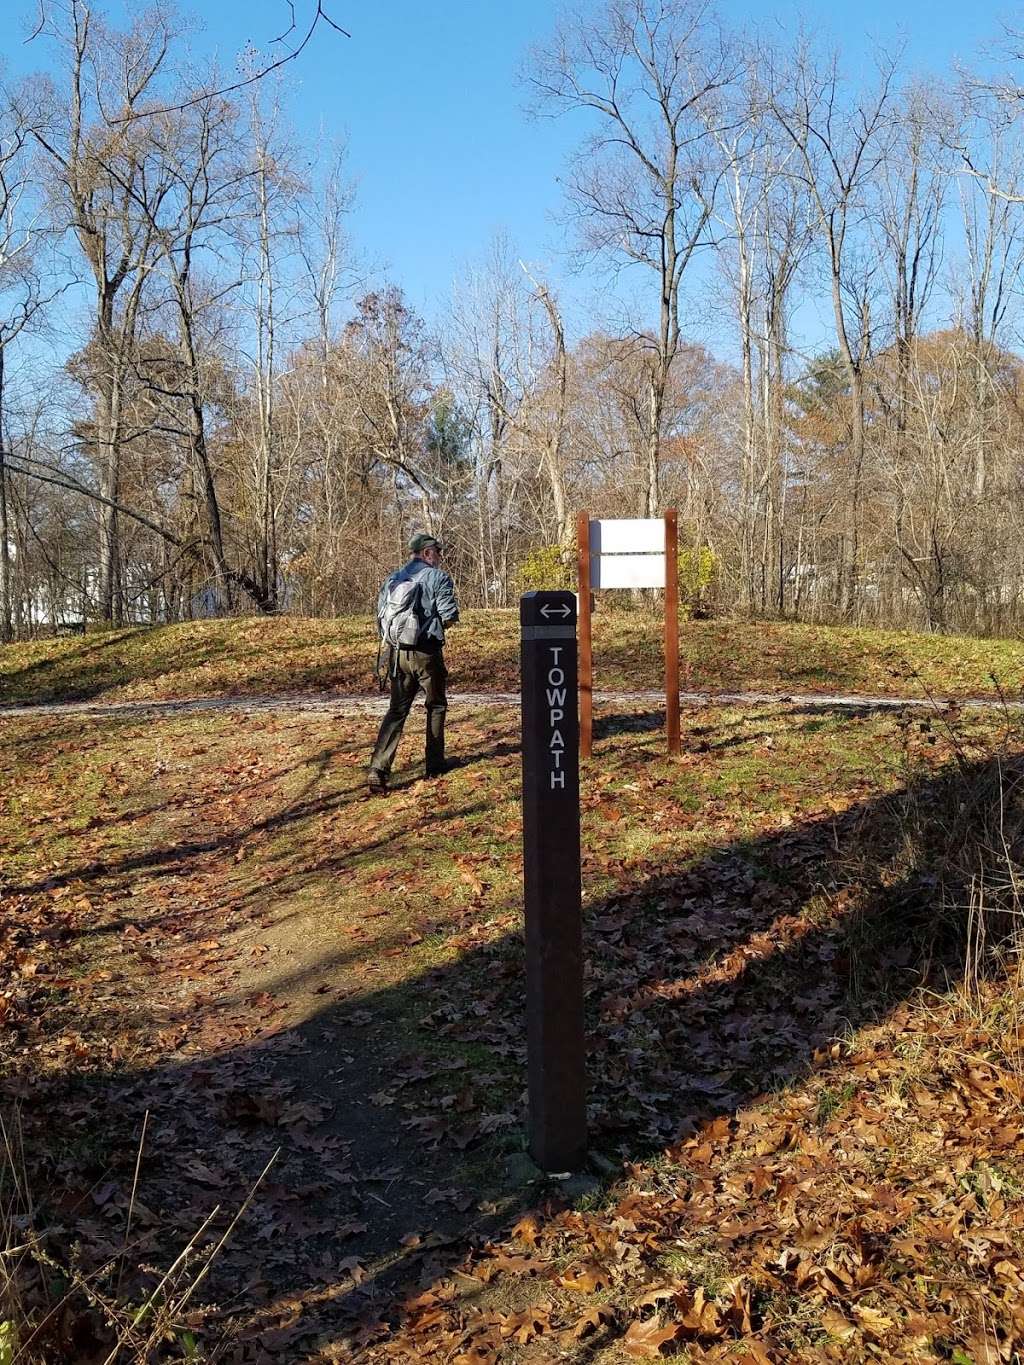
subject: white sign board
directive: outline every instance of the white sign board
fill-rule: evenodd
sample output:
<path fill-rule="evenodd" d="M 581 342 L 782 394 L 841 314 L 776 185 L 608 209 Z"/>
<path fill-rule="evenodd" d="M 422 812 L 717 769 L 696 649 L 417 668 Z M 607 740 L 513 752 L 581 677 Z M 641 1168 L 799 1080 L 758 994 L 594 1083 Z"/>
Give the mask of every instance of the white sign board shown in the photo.
<path fill-rule="evenodd" d="M 590 581 L 592 589 L 663 588 L 666 584 L 665 527 L 664 519 L 619 519 L 591 521 L 589 525 L 590 555 Z"/>
<path fill-rule="evenodd" d="M 665 524 L 662 518 L 640 519 L 591 520 L 589 524 L 590 547 L 591 555 L 665 553 Z"/>
<path fill-rule="evenodd" d="M 661 588 L 665 586 L 665 556 L 663 551 L 659 554 L 603 554 L 591 560 L 591 585 L 594 590 L 629 588 Z"/>

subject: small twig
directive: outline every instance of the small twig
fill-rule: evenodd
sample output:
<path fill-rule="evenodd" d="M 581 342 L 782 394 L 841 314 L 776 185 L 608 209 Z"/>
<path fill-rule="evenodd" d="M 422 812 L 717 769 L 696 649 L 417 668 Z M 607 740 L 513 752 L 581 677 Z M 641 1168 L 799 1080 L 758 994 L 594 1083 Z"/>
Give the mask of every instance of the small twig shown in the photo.
<path fill-rule="evenodd" d="M 39 19 L 35 29 L 24 41 L 23 45 L 26 45 L 36 39 L 44 29 L 46 21 L 46 12 L 41 0 L 40 0 L 39 9 Z"/>
<path fill-rule="evenodd" d="M 183 111 L 203 102 L 232 94 L 257 82 L 297 58 L 308 44 L 321 20 L 343 36 L 351 38 L 351 33 L 332 20 L 323 8 L 323 0 L 317 0 L 317 6 L 311 23 L 300 43 L 292 50 L 248 77 L 218 89 L 203 91 L 191 98 L 176 104 L 135 111 L 109 121 L 113 124 L 128 123 L 144 118 Z M 290 28 L 274 42 L 281 41 L 294 27 L 294 21 Z"/>
<path fill-rule="evenodd" d="M 29 1350 L 38 1339 L 42 1339 L 49 1324 L 74 1297 L 75 1293 L 82 1293 L 88 1301 L 101 1311 L 112 1325 L 117 1325 L 117 1305 L 107 1301 L 92 1288 L 93 1284 L 99 1282 L 115 1265 L 114 1257 L 84 1275 L 72 1271 L 49 1256 L 37 1239 L 28 1245 L 29 1253 L 41 1264 L 47 1266 L 68 1282 L 69 1287 L 60 1299 L 33 1325 L 29 1336 L 22 1341 L 14 1358 L 15 1363 L 27 1357 Z"/>
<path fill-rule="evenodd" d="M 133 1182 L 127 1216 L 123 1244 L 115 1290 L 115 1294 L 119 1293 L 124 1267 L 124 1260 L 127 1250 L 141 1165 L 142 1156 L 150 1111 L 147 1109 L 144 1114 L 133 1178 Z"/>
<path fill-rule="evenodd" d="M 287 30 L 277 37 L 271 40 L 273 44 L 282 43 L 297 27 L 296 22 L 294 0 L 287 0 L 291 16 L 291 22 Z"/>
<path fill-rule="evenodd" d="M 25 1213 L 31 1223 L 33 1211 L 30 1192 L 27 1183 L 23 1185 L 19 1175 L 19 1165 L 15 1158 L 7 1128 L 1 1113 L 0 1115 L 0 1127 L 11 1173 L 17 1194 L 23 1202 Z M 20 1109 L 16 1109 L 14 1113 L 14 1120 L 18 1129 L 18 1138 L 17 1145 L 19 1152 L 24 1152 L 23 1138 L 21 1132 Z"/>

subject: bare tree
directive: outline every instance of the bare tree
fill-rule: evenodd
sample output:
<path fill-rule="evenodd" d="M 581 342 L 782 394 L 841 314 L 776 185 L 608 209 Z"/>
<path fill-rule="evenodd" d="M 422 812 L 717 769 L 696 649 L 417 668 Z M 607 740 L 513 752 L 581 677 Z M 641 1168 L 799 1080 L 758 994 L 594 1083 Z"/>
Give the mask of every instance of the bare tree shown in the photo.
<path fill-rule="evenodd" d="M 302 20 L 310 20 L 301 31 L 297 21 L 296 0 L 285 0 L 290 18 L 287 28 L 271 40 L 272 54 L 257 61 L 246 61 L 247 73 L 239 79 L 223 84 L 215 80 L 171 103 L 152 102 L 147 105 L 126 107 L 116 121 L 125 124 L 160 115 L 181 112 L 212 98 L 227 96 L 252 87 L 297 59 L 307 47 L 320 27 L 328 28 L 345 37 L 351 37 L 350 33 L 334 20 L 325 7 L 324 0 L 308 0 Z M 38 0 L 38 19 L 31 41 L 48 30 L 53 22 L 53 14 L 62 12 L 60 0 Z M 249 43 L 245 52 L 250 59 L 257 54 Z"/>
<path fill-rule="evenodd" d="M 1007 165 L 1003 153 L 1024 113 L 1024 86 L 1021 82 L 1020 72 L 1024 57 L 1024 33 L 1007 25 L 1001 47 L 1002 69 L 983 76 L 961 69 L 958 94 L 968 117 L 950 122 L 945 131 L 946 146 L 958 156 L 963 173 L 975 180 L 982 191 L 989 196 L 1010 204 L 1024 204 L 1024 187 L 1014 175 L 1007 175 Z M 973 135 L 979 123 L 985 126 L 987 135 L 978 138 Z"/>
<path fill-rule="evenodd" d="M 204 342 L 219 323 L 215 314 L 241 279 L 230 274 L 220 282 L 202 272 L 203 256 L 215 258 L 219 245 L 232 236 L 240 214 L 249 206 L 246 195 L 253 169 L 239 147 L 237 107 L 217 97 L 151 122 L 163 162 L 170 170 L 170 188 L 156 212 L 147 211 L 147 220 L 154 235 L 176 336 L 177 365 L 174 377 L 161 385 L 153 378 L 149 381 L 178 410 L 185 409 L 182 429 L 199 503 L 203 510 L 202 540 L 215 576 L 230 605 L 235 588 L 241 588 L 263 611 L 275 608 L 274 587 L 230 560 L 207 418 L 209 371 Z M 142 200 L 137 199 L 139 209 L 147 209 Z"/>
<path fill-rule="evenodd" d="M 963 225 L 966 270 L 962 273 L 957 291 L 964 329 L 972 337 L 976 352 L 974 393 L 975 413 L 982 414 L 989 386 L 986 358 L 1000 341 L 1017 295 L 1020 271 L 1024 262 L 1024 163 L 1019 135 L 1005 117 L 1003 109 L 978 92 L 972 92 L 962 111 L 957 141 L 976 157 L 983 158 L 1007 192 L 996 196 L 976 177 L 967 172 L 959 178 L 961 220 Z M 983 436 L 983 423 L 978 420 L 975 439 L 974 497 L 980 500 L 986 495 L 988 462 Z"/>
<path fill-rule="evenodd" d="M 1015 318 L 1019 318 L 1019 281 L 1024 262 L 1024 160 L 1020 131 L 1000 93 L 977 88 L 963 90 L 955 131 L 947 139 L 960 148 L 962 172 L 957 181 L 964 250 L 951 284 L 959 325 L 958 345 L 949 349 L 950 370 L 957 375 L 961 405 L 956 426 L 968 460 L 957 462 L 956 475 L 960 493 L 956 525 L 960 545 L 970 543 L 979 609 L 988 618 L 991 604 L 1000 604 L 1007 588 L 1005 561 L 1001 549 L 1009 522 L 1006 514 L 1015 503 L 1016 474 L 1006 469 L 1007 429 L 998 416 L 1003 410 L 1007 371 L 1005 349 Z M 990 180 L 974 175 L 971 162 L 985 162 Z M 1002 193 L 992 193 L 991 177 L 997 180 Z M 935 551 L 932 574 L 940 572 Z"/>
<path fill-rule="evenodd" d="M 759 151 L 765 138 L 764 125 L 750 106 L 737 108 L 737 115 L 720 128 L 716 117 L 709 129 L 722 157 L 724 190 L 714 216 L 722 231 L 718 257 L 733 297 L 740 344 L 742 388 L 742 446 L 739 513 L 740 529 L 740 602 L 747 611 L 755 606 L 755 552 L 757 505 L 759 497 L 758 462 L 759 433 L 755 403 L 754 370 L 757 341 L 755 259 L 756 240 L 764 204 L 765 185 L 761 177 Z M 739 93 L 739 100 L 749 101 L 749 83 Z"/>
<path fill-rule="evenodd" d="M 436 501 L 443 493 L 425 460 L 424 423 L 428 414 L 432 386 L 428 359 L 429 349 L 422 322 L 406 305 L 400 290 L 392 286 L 366 295 L 356 303 L 356 315 L 345 330 L 345 337 L 355 362 L 346 374 L 346 401 L 351 411 L 367 469 L 378 466 L 387 472 L 396 507 L 410 498 L 416 503 L 425 526 L 433 530 Z"/>
<path fill-rule="evenodd" d="M 507 589 L 512 541 L 523 511 L 522 484 L 526 461 L 534 459 L 533 438 L 524 431 L 529 397 L 536 381 L 536 366 L 546 364 L 547 352 L 534 335 L 533 311 L 526 279 L 506 238 L 497 236 L 480 266 L 466 270 L 455 285 L 447 326 L 441 344 L 441 360 L 449 387 L 456 393 L 471 424 L 475 467 L 476 563 L 481 601 L 503 606 Z"/>
<path fill-rule="evenodd" d="M 786 402 L 790 358 L 789 319 L 795 282 L 812 246 L 811 215 L 804 186 L 786 173 L 786 156 L 771 143 L 765 149 L 766 194 L 761 223 L 758 276 L 763 319 L 760 331 L 760 396 L 763 462 L 757 485 L 759 498 L 763 500 L 758 587 L 763 610 L 768 608 L 774 591 L 774 608 L 781 615 L 786 608 L 787 555 L 786 544 L 786 519 L 791 473 L 787 463 L 787 433 Z"/>
<path fill-rule="evenodd" d="M 287 143 L 276 89 L 268 99 L 265 87 L 250 92 L 248 126 L 244 136 L 249 165 L 249 211 L 240 215 L 244 283 L 241 302 L 253 341 L 245 354 L 251 376 L 248 439 L 251 455 L 247 481 L 251 497 L 250 529 L 252 573 L 264 601 L 272 607 L 277 605 L 279 574 L 277 531 L 278 506 L 283 490 L 278 487 L 284 466 L 276 410 L 282 357 L 300 309 L 294 266 L 299 262 L 298 206 L 305 189 L 294 171 L 295 155 Z"/>
<path fill-rule="evenodd" d="M 340 299 L 352 292 L 360 281 L 346 228 L 346 221 L 352 210 L 356 190 L 346 173 L 347 149 L 342 145 L 335 150 L 323 176 L 298 204 L 297 244 L 306 286 L 315 317 L 317 345 L 322 364 L 321 382 L 326 387 L 332 341 L 337 329 L 337 307 Z"/>
<path fill-rule="evenodd" d="M 41 255 L 53 232 L 45 214 L 32 171 L 30 152 L 31 126 L 27 107 L 10 100 L 3 91 L 0 112 L 0 641 L 9 641 L 13 636 L 16 611 L 12 577 L 10 518 L 6 461 L 8 437 L 7 365 L 9 351 L 16 339 L 34 324 L 64 286 L 47 274 Z"/>
<path fill-rule="evenodd" d="M 555 536 L 558 544 L 564 548 L 568 547 L 572 533 L 572 524 L 567 505 L 564 457 L 569 397 L 569 368 L 564 326 L 557 301 L 547 284 L 533 276 L 524 265 L 524 270 L 533 286 L 535 299 L 543 308 L 550 326 L 551 340 L 550 357 L 545 367 L 548 379 L 543 407 L 544 420 L 530 422 L 530 429 L 539 433 L 543 467 L 548 480 L 556 528 Z"/>
<path fill-rule="evenodd" d="M 784 65 L 769 62 L 766 82 L 771 111 L 797 153 L 792 172 L 800 178 L 812 202 L 827 266 L 836 338 L 849 389 L 850 439 L 849 486 L 839 568 L 838 605 L 843 616 L 852 611 L 857 589 L 862 486 L 865 469 L 865 366 L 871 347 L 870 293 L 873 265 L 866 260 L 858 236 L 867 194 L 887 156 L 891 127 L 888 116 L 894 97 L 896 61 L 882 58 L 876 87 L 853 104 L 845 103 L 836 55 L 823 63 L 802 43 L 791 62 Z"/>
<path fill-rule="evenodd" d="M 895 496 L 888 502 L 894 543 L 905 573 L 914 580 L 930 581 L 929 564 L 934 572 L 936 589 L 928 600 L 938 603 L 942 576 L 939 558 L 925 559 L 908 549 L 906 531 L 908 508 L 904 495 L 907 487 L 903 465 L 918 458 L 908 434 L 912 386 L 918 389 L 912 371 L 921 323 L 935 286 L 942 258 L 942 219 L 949 176 L 949 158 L 940 139 L 931 92 L 912 87 L 891 110 L 892 137 L 887 158 L 877 177 L 875 232 L 887 282 L 894 368 L 881 361 L 874 369 L 874 389 L 889 438 L 879 455 L 889 465 L 887 481 Z"/>
<path fill-rule="evenodd" d="M 715 217 L 722 229 L 717 252 L 732 293 L 740 341 L 742 404 L 742 454 L 739 490 L 740 602 L 746 610 L 784 610 L 784 509 L 786 482 L 784 467 L 784 404 L 788 301 L 791 288 L 810 241 L 808 201 L 804 186 L 787 171 L 795 152 L 766 113 L 755 63 L 751 60 L 732 112 L 722 126 L 710 129 L 725 164 L 724 189 Z"/>
<path fill-rule="evenodd" d="M 299 566 L 298 582 L 317 602 L 331 598 L 338 567 L 343 562 L 346 533 L 355 508 L 351 445 L 345 440 L 347 423 L 344 404 L 340 402 L 331 376 L 339 360 L 340 304 L 356 290 L 359 277 L 346 225 L 354 199 L 354 187 L 346 172 L 346 147 L 336 145 L 324 169 L 295 201 L 294 242 L 298 258 L 298 300 L 305 319 L 312 319 L 313 336 L 303 338 L 293 350 L 281 389 L 283 420 L 299 465 L 289 507 L 294 523 L 286 556 Z"/>
<path fill-rule="evenodd" d="M 719 173 L 708 134 L 715 102 L 736 74 L 735 59 L 703 0 L 609 0 L 596 15 L 576 15 L 564 21 L 549 48 L 536 54 L 532 80 L 545 105 L 556 110 L 583 110 L 597 116 L 595 130 L 575 160 L 569 191 L 585 250 L 623 264 L 637 264 L 655 273 L 658 295 L 657 324 L 650 337 L 643 328 L 638 339 L 645 356 L 646 407 L 645 476 L 640 514 L 655 515 L 661 506 L 660 463 L 665 397 L 670 369 L 680 343 L 680 291 L 685 272 L 699 249 L 706 244 Z"/>
<path fill-rule="evenodd" d="M 62 84 L 47 90 L 48 117 L 31 128 L 55 170 L 55 210 L 76 239 L 93 280 L 97 367 L 95 374 L 97 409 L 94 440 L 103 499 L 100 521 L 99 594 L 101 615 L 108 620 L 120 619 L 123 608 L 119 573 L 118 502 L 124 439 L 121 406 L 125 371 L 132 359 L 143 292 L 154 257 L 152 217 L 167 187 L 146 178 L 147 134 L 124 119 L 152 102 L 167 66 L 173 33 L 168 20 L 155 10 L 137 19 L 126 34 L 105 27 L 86 0 L 67 0 L 49 7 L 40 28 L 55 41 L 64 58 Z M 141 201 L 150 212 L 137 211 Z"/>
<path fill-rule="evenodd" d="M 906 425 L 908 359 L 937 279 L 942 259 L 942 220 L 950 167 L 934 122 L 931 92 L 917 86 L 906 93 L 891 112 L 893 135 L 885 162 L 879 167 L 876 228 L 879 249 L 889 278 L 892 327 L 897 355 L 896 433 L 901 433 Z"/>
<path fill-rule="evenodd" d="M 136 369 L 164 410 L 156 427 L 184 440 L 193 499 L 202 512 L 197 540 L 228 606 L 233 605 L 235 588 L 240 588 L 263 610 L 274 609 L 273 592 L 229 554 L 214 457 L 209 437 L 207 407 L 214 371 L 211 341 L 223 323 L 223 304 L 241 284 L 241 272 L 229 272 L 224 280 L 203 271 L 204 260 L 217 263 L 224 248 L 236 239 L 239 218 L 251 207 L 247 194 L 253 171 L 238 140 L 238 108 L 222 98 L 185 101 L 180 109 L 146 121 L 146 155 L 139 181 L 120 173 L 116 162 L 103 161 L 103 169 L 125 194 L 146 230 L 154 255 L 152 290 L 162 287 L 162 296 L 151 300 L 151 308 L 168 313 L 175 341 L 176 361 L 170 367 L 162 356 L 156 365 Z M 156 183 L 161 186 L 159 195 L 145 194 L 145 186 Z"/>

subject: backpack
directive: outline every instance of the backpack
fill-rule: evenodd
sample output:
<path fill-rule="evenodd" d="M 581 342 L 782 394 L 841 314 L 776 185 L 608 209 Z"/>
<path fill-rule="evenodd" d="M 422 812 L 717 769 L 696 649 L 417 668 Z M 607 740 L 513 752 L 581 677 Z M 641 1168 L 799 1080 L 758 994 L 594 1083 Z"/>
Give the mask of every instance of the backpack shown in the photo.
<path fill-rule="evenodd" d="M 382 642 L 392 647 L 416 647 L 425 627 L 419 576 L 405 577 L 397 575 L 389 584 L 379 618 L 379 625 Z"/>

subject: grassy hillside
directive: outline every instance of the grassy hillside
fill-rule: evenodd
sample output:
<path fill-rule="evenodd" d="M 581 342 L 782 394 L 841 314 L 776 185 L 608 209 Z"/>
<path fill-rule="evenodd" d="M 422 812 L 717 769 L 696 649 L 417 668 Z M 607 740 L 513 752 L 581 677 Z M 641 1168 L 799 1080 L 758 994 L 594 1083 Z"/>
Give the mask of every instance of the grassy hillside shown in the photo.
<path fill-rule="evenodd" d="M 0 702 L 21 703 L 80 699 L 119 700 L 321 691 L 372 693 L 375 644 L 372 621 L 364 617 L 317 620 L 285 617 L 211 621 L 96 633 L 84 637 L 19 644 L 0 649 Z M 916 635 L 898 632 L 788 624 L 714 621 L 682 624 L 681 653 L 684 689 L 841 692 L 856 691 L 901 696 L 1017 695 L 1024 684 L 1024 647 L 1019 641 Z M 516 611 L 472 611 L 450 637 L 449 663 L 453 690 L 514 690 L 518 685 L 518 624 Z M 619 691 L 662 686 L 660 622 L 635 612 L 600 611 L 594 621 L 596 686 Z"/>

